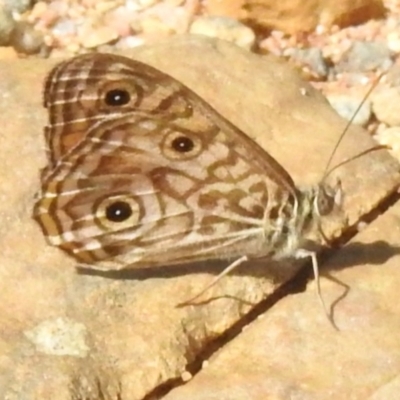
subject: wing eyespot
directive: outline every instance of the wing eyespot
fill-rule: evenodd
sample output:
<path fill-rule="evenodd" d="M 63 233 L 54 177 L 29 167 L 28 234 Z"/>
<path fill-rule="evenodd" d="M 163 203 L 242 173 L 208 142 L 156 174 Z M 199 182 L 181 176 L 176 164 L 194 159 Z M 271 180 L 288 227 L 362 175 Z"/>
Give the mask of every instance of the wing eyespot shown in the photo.
<path fill-rule="evenodd" d="M 165 157 L 171 160 L 187 160 L 195 157 L 199 155 L 203 150 L 203 143 L 201 139 L 196 135 L 192 133 L 186 133 L 175 131 L 167 133 L 161 145 L 162 152 Z"/>
<path fill-rule="evenodd" d="M 143 98 L 143 89 L 140 85 L 124 80 L 110 80 L 103 83 L 97 88 L 95 97 L 97 97 L 99 102 L 97 106 L 99 111 L 108 112 L 113 112 L 125 109 L 134 109 L 140 106 L 140 104 Z"/>
<path fill-rule="evenodd" d="M 107 91 L 104 95 L 104 103 L 108 106 L 114 107 L 118 107 L 126 105 L 130 103 L 131 99 L 131 95 L 128 90 L 121 88 L 117 88 Z"/>
<path fill-rule="evenodd" d="M 194 141 L 190 138 L 182 135 L 183 136 L 178 136 L 171 141 L 171 148 L 180 153 L 186 153 L 192 151 L 195 145 Z"/>
<path fill-rule="evenodd" d="M 136 226 L 139 221 L 141 213 L 139 204 L 135 199 L 128 195 L 114 195 L 103 199 L 95 205 L 94 210 L 95 221 L 97 225 L 103 229 L 114 231 Z"/>
<path fill-rule="evenodd" d="M 105 217 L 108 221 L 117 223 L 119 222 L 123 222 L 130 218 L 133 212 L 131 206 L 128 202 L 119 200 L 109 204 L 105 209 Z"/>

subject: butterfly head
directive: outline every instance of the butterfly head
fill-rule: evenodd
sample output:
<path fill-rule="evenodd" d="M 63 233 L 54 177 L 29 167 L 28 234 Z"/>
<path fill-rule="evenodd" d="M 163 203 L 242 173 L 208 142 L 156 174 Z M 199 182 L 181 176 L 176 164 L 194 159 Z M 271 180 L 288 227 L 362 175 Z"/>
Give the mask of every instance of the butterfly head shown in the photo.
<path fill-rule="evenodd" d="M 332 186 L 325 184 L 324 182 L 316 187 L 313 198 L 313 214 L 319 217 L 326 216 L 341 208 L 342 203 L 343 199 L 343 193 L 340 180 L 336 180 L 338 181 Z"/>
<path fill-rule="evenodd" d="M 343 192 L 340 179 L 333 185 L 329 185 L 324 181 L 312 189 L 309 207 L 310 205 L 309 213 L 310 211 L 311 224 L 317 227 L 320 236 L 327 244 L 329 241 L 322 226 L 322 222 L 326 219 L 323 217 L 331 216 L 335 219 L 337 217 L 341 218 L 342 216 L 341 212 L 343 200 Z"/>

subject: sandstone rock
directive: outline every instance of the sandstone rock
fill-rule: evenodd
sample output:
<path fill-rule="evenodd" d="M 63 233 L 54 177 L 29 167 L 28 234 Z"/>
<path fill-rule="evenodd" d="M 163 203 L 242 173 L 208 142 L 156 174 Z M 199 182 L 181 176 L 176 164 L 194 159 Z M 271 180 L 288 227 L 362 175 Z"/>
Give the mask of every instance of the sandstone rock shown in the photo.
<path fill-rule="evenodd" d="M 11 12 L 7 9 L 0 3 L 0 46 L 7 46 L 10 42 L 11 35 L 16 23 L 13 18 Z"/>
<path fill-rule="evenodd" d="M 13 59 L 18 58 L 18 54 L 13 47 L 9 46 L 5 47 L 0 47 L 0 60 L 9 59 Z"/>
<path fill-rule="evenodd" d="M 339 62 L 336 67 L 337 71 L 343 72 L 344 71 L 349 71 L 358 72 L 363 71 L 388 70 L 393 63 L 389 49 L 384 43 L 378 42 L 369 42 L 357 41 L 352 44 L 350 49 L 345 53 Z"/>
<path fill-rule="evenodd" d="M 207 11 L 212 15 L 225 15 L 248 20 L 250 23 L 266 29 L 274 29 L 281 30 L 287 33 L 293 34 L 298 32 L 311 31 L 315 29 L 317 25 L 331 26 L 335 24 L 341 26 L 347 26 L 361 23 L 373 18 L 380 18 L 384 16 L 385 10 L 382 0 L 358 0 L 354 1 L 348 0 L 286 0 L 282 1 L 266 0 L 238 0 L 234 1 L 208 0 L 205 6 Z"/>
<path fill-rule="evenodd" d="M 389 88 L 384 88 L 376 92 L 372 97 L 372 108 L 374 113 L 379 121 L 383 122 L 388 125 L 393 126 L 400 126 L 400 87 L 391 87 Z"/>
<path fill-rule="evenodd" d="M 339 94 L 333 95 L 333 94 L 327 97 L 329 102 L 339 115 L 348 120 L 352 120 L 353 123 L 363 126 L 367 126 L 372 114 L 371 106 L 371 102 L 367 99 L 362 106 L 360 110 L 359 107 L 364 98 L 360 96 L 354 96 L 343 94 Z"/>
<path fill-rule="evenodd" d="M 256 37 L 254 32 L 248 27 L 232 18 L 215 16 L 198 17 L 192 24 L 189 31 L 192 34 L 196 34 L 203 35 L 229 41 L 241 47 L 249 50 L 254 46 Z"/>
<path fill-rule="evenodd" d="M 104 44 L 112 42 L 118 39 L 118 33 L 110 27 L 104 26 L 98 27 L 94 27 L 89 24 L 82 28 L 82 29 L 79 33 L 81 40 L 82 46 L 89 49 L 97 47 Z"/>
<path fill-rule="evenodd" d="M 204 5 L 207 14 L 217 16 L 224 16 L 231 17 L 237 19 L 241 19 L 246 16 L 245 8 L 246 0 L 208 0 Z"/>
<path fill-rule="evenodd" d="M 323 56 L 321 49 L 316 48 L 312 48 L 302 49 L 292 48 L 294 49 L 289 49 L 285 52 L 285 56 L 290 56 L 292 61 L 302 69 L 303 73 L 316 79 L 326 79 L 329 73 L 329 67 L 326 61 Z"/>
<path fill-rule="evenodd" d="M 395 126 L 391 127 L 385 128 L 378 129 L 378 130 L 374 137 L 380 144 L 389 146 L 391 154 L 400 162 L 400 126 Z"/>
<path fill-rule="evenodd" d="M 11 42 L 13 46 L 17 52 L 30 55 L 39 53 L 45 46 L 44 41 L 44 37 L 43 33 L 37 30 L 30 24 L 26 22 L 22 21 L 17 24 L 12 33 L 11 38 Z"/>
<path fill-rule="evenodd" d="M 0 304 L 0 398 L 8 399 L 98 400 L 141 399 L 147 395 L 165 391 L 165 382 L 177 382 L 181 376 L 188 380 L 187 366 L 195 361 L 199 363 L 209 344 L 246 316 L 251 309 L 293 276 L 298 266 L 261 260 L 247 265 L 228 276 L 207 292 L 203 303 L 182 308 L 175 307 L 205 286 L 222 266 L 210 262 L 198 266 L 190 265 L 180 269 L 132 271 L 110 274 L 75 270 L 76 262 L 58 249 L 49 246 L 31 215 L 34 195 L 39 188 L 39 171 L 45 164 L 43 132 L 46 116 L 41 104 L 42 80 L 55 60 L 14 60 L 0 62 L 0 89 L 0 113 L 4 116 L 0 152 Z M 398 302 L 379 291 L 379 310 L 374 290 L 374 277 L 379 275 L 379 287 L 397 289 L 395 271 L 379 265 L 387 261 L 387 256 L 365 253 L 362 260 L 372 259 L 376 266 L 363 265 L 357 257 L 348 258 L 346 250 L 338 252 L 338 268 L 347 267 L 346 284 L 354 290 L 347 302 L 336 304 L 335 315 L 344 334 L 334 332 L 323 314 L 313 289 L 300 296 L 290 296 L 279 301 L 274 308 L 265 310 L 266 328 L 260 322 L 244 337 L 240 352 L 233 351 L 231 360 L 223 357 L 221 370 L 242 384 L 253 374 L 253 383 L 266 397 L 276 370 L 275 384 L 283 388 L 299 388 L 307 375 L 307 392 L 318 393 L 329 366 L 338 365 L 323 387 L 324 393 L 335 393 L 336 398 L 345 398 L 354 378 L 354 362 L 369 354 L 372 374 L 386 364 L 389 373 L 396 367 L 400 346 L 397 329 L 393 329 L 398 313 L 396 309 Z M 328 158 L 346 123 L 332 109 L 320 94 L 302 80 L 283 62 L 273 57 L 259 57 L 224 41 L 184 37 L 154 46 L 135 49 L 132 55 L 169 73 L 190 87 L 227 118 L 267 149 L 290 173 L 299 185 L 319 182 Z M 342 181 L 345 195 L 344 210 L 351 226 L 396 189 L 400 179 L 397 163 L 384 151 L 376 151 L 347 164 L 335 171 Z M 340 147 L 335 162 L 348 158 L 375 144 L 362 128 L 352 127 Z M 344 287 L 324 283 L 324 296 L 329 304 L 337 299 Z M 256 373 L 246 359 L 256 360 L 256 352 L 272 363 L 270 369 L 259 368 Z M 331 361 L 339 344 L 350 350 L 356 343 L 361 354 L 341 352 Z M 352 398 L 365 398 L 365 390 L 357 383 L 352 392 Z M 388 380 L 387 373 L 376 373 L 375 387 Z M 197 391 L 215 387 L 217 381 L 210 381 Z M 391 245 L 398 231 L 390 223 Z M 328 233 L 341 231 L 343 225 L 336 225 Z M 385 364 L 386 350 L 391 347 L 389 363 Z M 343 385 L 336 385 L 332 377 L 337 377 Z M 288 398 L 286 391 L 275 398 Z M 358 265 L 357 272 L 351 273 L 351 266 Z M 377 350 L 371 353 L 372 338 Z M 369 338 L 362 349 L 362 337 Z M 238 368 L 238 360 L 242 360 L 244 369 Z M 359 276 L 366 278 L 358 287 Z M 235 390 L 233 383 L 226 391 Z"/>
<path fill-rule="evenodd" d="M 400 304 L 398 300 L 398 284 L 400 280 L 400 248 L 399 244 L 400 220 L 400 203 L 397 204 L 363 231 L 324 266 L 323 295 L 332 304 L 337 330 L 328 325 L 315 300 L 314 283 L 303 293 L 288 297 L 275 306 L 209 359 L 205 368 L 197 372 L 191 381 L 171 391 L 164 400 L 199 400 L 207 398 L 238 400 L 246 399 L 259 400 L 271 399 L 284 400 L 289 398 L 304 399 L 397 399 L 400 387 L 397 376 L 400 369 L 400 340 L 396 334 L 400 321 Z"/>

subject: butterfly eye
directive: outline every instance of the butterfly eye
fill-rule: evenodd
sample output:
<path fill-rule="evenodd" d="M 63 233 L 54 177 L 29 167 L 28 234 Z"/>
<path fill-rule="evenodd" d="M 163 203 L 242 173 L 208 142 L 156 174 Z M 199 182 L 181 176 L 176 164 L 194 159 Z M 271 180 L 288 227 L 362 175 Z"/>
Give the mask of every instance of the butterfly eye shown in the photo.
<path fill-rule="evenodd" d="M 125 89 L 120 89 L 116 88 L 108 91 L 105 94 L 104 101 L 106 105 L 111 106 L 123 106 L 129 103 L 131 99 L 131 96 L 129 92 Z"/>
<path fill-rule="evenodd" d="M 331 191 L 324 188 L 320 187 L 319 191 L 315 199 L 315 205 L 317 213 L 319 216 L 323 216 L 327 215 L 331 213 L 335 205 L 335 193 L 331 192 Z"/>
<path fill-rule="evenodd" d="M 339 209 L 342 205 L 342 188 L 340 179 L 334 184 L 336 185 L 330 186 L 320 185 L 314 201 L 314 206 L 316 211 L 319 216 L 324 216 L 329 214 L 335 209 Z"/>
<path fill-rule="evenodd" d="M 174 131 L 168 133 L 165 137 L 161 145 L 163 154 L 169 159 L 174 160 L 186 160 L 194 157 L 198 155 L 203 149 L 203 145 L 201 139 L 196 135 L 191 132 L 189 133 L 185 133 Z"/>
<path fill-rule="evenodd" d="M 118 230 L 135 226 L 140 218 L 140 209 L 138 203 L 131 197 L 127 195 L 116 195 L 118 196 L 113 196 L 103 199 L 100 203 L 95 206 L 95 221 L 102 229 L 113 230 Z"/>

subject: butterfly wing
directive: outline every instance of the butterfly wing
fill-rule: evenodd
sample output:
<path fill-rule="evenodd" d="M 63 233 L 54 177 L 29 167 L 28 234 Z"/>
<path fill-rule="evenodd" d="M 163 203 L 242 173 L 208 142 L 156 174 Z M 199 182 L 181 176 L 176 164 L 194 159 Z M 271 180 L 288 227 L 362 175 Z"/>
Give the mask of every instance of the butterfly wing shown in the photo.
<path fill-rule="evenodd" d="M 48 153 L 49 162 L 52 166 L 81 141 L 95 124 L 105 119 L 116 118 L 134 110 L 139 110 L 156 112 L 156 106 L 163 107 L 162 100 L 169 97 L 178 90 L 179 83 L 162 73 L 142 63 L 119 56 L 107 54 L 86 54 L 66 61 L 56 66 L 47 77 L 44 86 L 44 106 L 48 109 L 49 121 L 48 125 L 45 129 L 45 136 Z"/>
<path fill-rule="evenodd" d="M 113 57 L 115 70 L 126 69 L 130 71 L 130 87 L 139 86 L 137 75 L 149 76 L 153 73 L 156 82 L 146 82 L 146 88 L 135 91 L 144 93 L 153 83 L 155 87 L 162 82 L 168 88 L 152 90 L 157 95 L 138 102 L 136 97 L 136 107 L 114 105 L 116 111 L 96 121 L 60 159 L 44 181 L 41 196 L 36 204 L 34 213 L 51 243 L 73 254 L 80 262 L 104 269 L 153 266 L 161 263 L 171 265 L 196 260 L 233 257 L 245 254 L 260 254 L 271 252 L 278 237 L 278 223 L 285 205 L 292 206 L 296 192 L 291 178 L 277 162 L 254 142 L 185 86 L 149 66 L 116 56 L 106 56 Z M 121 91 L 126 88 L 124 79 L 116 79 L 111 90 Z M 100 70 L 102 55 L 94 55 L 97 61 L 96 71 Z"/>

